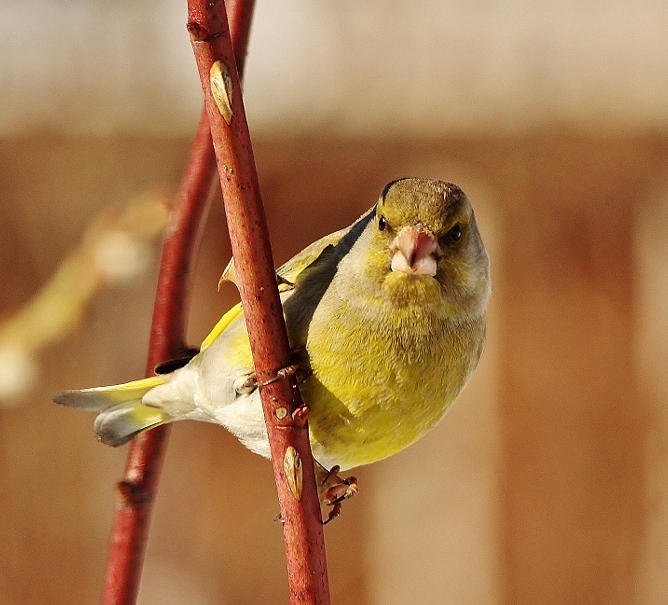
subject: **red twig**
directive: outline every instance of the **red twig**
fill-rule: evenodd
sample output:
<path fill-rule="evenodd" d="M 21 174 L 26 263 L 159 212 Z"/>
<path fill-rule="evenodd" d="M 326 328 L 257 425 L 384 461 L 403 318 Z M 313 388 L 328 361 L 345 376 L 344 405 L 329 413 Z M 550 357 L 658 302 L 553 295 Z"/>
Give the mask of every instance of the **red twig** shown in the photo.
<path fill-rule="evenodd" d="M 255 164 L 230 37 L 224 3 L 220 0 L 189 0 L 188 27 L 204 93 L 219 171 L 237 277 L 258 380 L 271 447 L 273 465 L 283 523 L 292 604 L 329 604 L 329 594 L 322 523 L 315 482 L 305 410 L 293 374 L 281 372 L 290 364 L 287 335 L 280 303 L 268 233 Z"/>
<path fill-rule="evenodd" d="M 185 326 L 188 298 L 191 288 L 191 270 L 200 244 L 201 234 L 210 205 L 212 192 L 216 181 L 215 159 L 207 115 L 204 109 L 176 200 L 175 207 L 164 243 L 154 310 L 147 364 L 147 375 L 152 375 L 154 367 L 163 361 L 180 356 L 185 352 Z M 145 432 L 131 443 L 124 477 L 119 483 L 103 596 L 103 605 L 131 605 L 136 601 L 148 532 L 150 516 L 169 433 L 168 425 Z M 238 65 L 243 66 L 253 8 L 254 0 L 232 0 L 230 4 L 230 23 Z"/>

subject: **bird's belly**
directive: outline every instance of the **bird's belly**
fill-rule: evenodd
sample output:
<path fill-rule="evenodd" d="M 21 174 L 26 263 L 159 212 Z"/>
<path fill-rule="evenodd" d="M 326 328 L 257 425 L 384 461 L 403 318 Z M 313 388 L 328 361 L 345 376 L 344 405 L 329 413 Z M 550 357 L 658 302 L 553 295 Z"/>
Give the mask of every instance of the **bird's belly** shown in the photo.
<path fill-rule="evenodd" d="M 380 368 L 371 376 L 357 372 L 352 368 L 339 368 L 337 372 L 316 374 L 302 386 L 302 396 L 311 409 L 309 420 L 311 442 L 315 458 L 327 468 L 338 464 L 343 470 L 382 459 L 400 451 L 420 438 L 439 421 L 456 398 L 470 373 L 462 368 L 445 367 L 436 365 L 426 369 L 418 364 L 396 368 Z"/>

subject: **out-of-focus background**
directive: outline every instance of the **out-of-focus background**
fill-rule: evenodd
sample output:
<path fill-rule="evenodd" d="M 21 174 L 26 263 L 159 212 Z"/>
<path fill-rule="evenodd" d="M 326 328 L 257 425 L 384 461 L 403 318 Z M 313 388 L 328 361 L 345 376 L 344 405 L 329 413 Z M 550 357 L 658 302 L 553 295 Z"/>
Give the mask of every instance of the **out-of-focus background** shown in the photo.
<path fill-rule="evenodd" d="M 462 398 L 442 423 L 420 443 L 392 459 L 358 471 L 362 491 L 326 529 L 333 602 L 361 604 L 649 605 L 668 602 L 668 380 L 668 237 L 668 5 L 651 0 L 583 2 L 418 0 L 414 2 L 262 0 L 257 5 L 247 65 L 245 94 L 276 259 L 280 263 L 314 239 L 349 223 L 374 202 L 385 181 L 410 174 L 456 181 L 469 194 L 492 259 L 494 289 L 485 357 Z M 178 182 L 200 110 L 201 94 L 185 29 L 186 1 L 1 0 L 0 5 L 0 419 L 0 605 L 96 603 L 101 590 L 116 480 L 121 476 L 126 453 L 95 442 L 91 416 L 50 404 L 51 391 L 130 380 L 143 374 L 165 201 Z M 174 427 L 155 509 L 140 600 L 141 605 L 286 603 L 287 592 L 277 508 L 269 463 L 249 453 L 220 427 L 185 422 Z M 236 297 L 233 287 L 215 288 L 230 251 L 218 202 L 207 227 L 191 308 L 190 341 L 197 344 Z M 58 308 L 25 305 L 56 275 L 45 297 Z"/>

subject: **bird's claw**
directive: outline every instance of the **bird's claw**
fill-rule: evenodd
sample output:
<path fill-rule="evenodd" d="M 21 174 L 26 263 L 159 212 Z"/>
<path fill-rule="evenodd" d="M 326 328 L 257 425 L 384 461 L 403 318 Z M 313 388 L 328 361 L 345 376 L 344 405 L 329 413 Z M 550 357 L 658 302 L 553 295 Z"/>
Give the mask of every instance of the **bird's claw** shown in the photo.
<path fill-rule="evenodd" d="M 335 466 L 328 470 L 318 464 L 316 466 L 316 474 L 318 479 L 320 499 L 323 504 L 332 507 L 327 518 L 323 522 L 325 525 L 340 515 L 343 501 L 356 495 L 359 490 L 359 486 L 355 477 L 342 478 L 338 474 L 340 468 Z"/>
<path fill-rule="evenodd" d="M 238 395 L 246 395 L 251 393 L 259 387 L 264 387 L 274 383 L 280 380 L 284 380 L 294 376 L 298 384 L 302 383 L 312 374 L 312 370 L 302 368 L 300 363 L 296 362 L 278 370 L 275 375 L 264 381 L 259 381 L 254 372 L 241 376 L 235 381 L 234 388 Z"/>
<path fill-rule="evenodd" d="M 352 497 L 358 493 L 359 487 L 355 477 L 349 477 L 344 479 L 337 477 L 341 482 L 329 488 L 324 495 L 323 502 L 327 505 L 334 505 Z"/>
<path fill-rule="evenodd" d="M 283 380 L 291 376 L 296 374 L 299 368 L 298 364 L 292 364 L 288 366 L 279 369 L 274 376 L 266 380 L 261 382 L 257 381 L 257 379 L 253 373 L 252 378 L 249 378 L 250 381 L 252 379 L 257 387 L 262 387 L 267 386 L 271 384 L 280 380 Z"/>

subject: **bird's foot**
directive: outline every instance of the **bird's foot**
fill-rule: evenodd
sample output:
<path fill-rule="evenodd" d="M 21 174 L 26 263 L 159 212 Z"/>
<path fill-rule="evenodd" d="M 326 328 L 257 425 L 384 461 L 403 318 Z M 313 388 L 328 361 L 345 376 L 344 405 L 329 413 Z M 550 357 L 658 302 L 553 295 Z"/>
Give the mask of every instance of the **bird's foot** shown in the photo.
<path fill-rule="evenodd" d="M 359 490 L 359 486 L 355 477 L 342 478 L 338 474 L 340 467 L 335 466 L 328 470 L 316 462 L 316 477 L 318 484 L 319 497 L 322 504 L 332 507 L 327 518 L 322 523 L 325 525 L 340 515 L 343 501 L 356 495 Z"/>
<path fill-rule="evenodd" d="M 234 386 L 235 391 L 241 395 L 249 395 L 259 387 L 264 387 L 280 380 L 284 380 L 294 376 L 298 384 L 302 383 L 312 374 L 312 370 L 302 368 L 300 363 L 296 362 L 278 370 L 274 376 L 264 381 L 258 381 L 255 372 L 241 376 L 235 381 Z"/>

